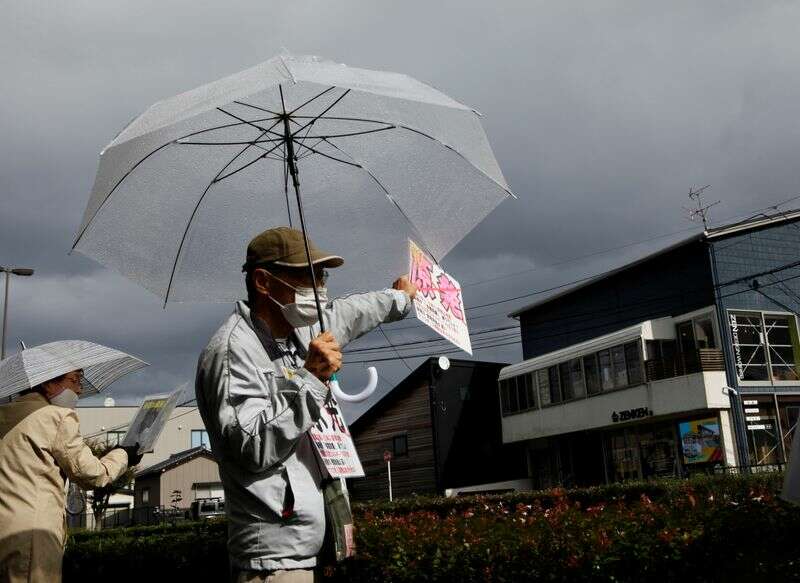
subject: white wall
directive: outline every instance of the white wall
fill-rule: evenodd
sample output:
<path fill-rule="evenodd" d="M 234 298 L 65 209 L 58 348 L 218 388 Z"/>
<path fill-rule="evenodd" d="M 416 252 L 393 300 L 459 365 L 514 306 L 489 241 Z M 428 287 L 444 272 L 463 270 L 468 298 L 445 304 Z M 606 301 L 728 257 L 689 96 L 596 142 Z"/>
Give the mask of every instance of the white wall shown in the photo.
<path fill-rule="evenodd" d="M 173 412 L 155 446 L 154 452 L 145 455 L 139 467 L 145 468 L 168 458 L 173 454 L 183 451 L 191 447 L 191 429 L 204 429 L 204 425 L 196 407 L 178 407 Z M 82 435 L 86 438 L 91 436 L 104 439 L 107 432 L 111 430 L 127 431 L 127 424 L 133 419 L 139 407 L 100 407 L 78 407 L 77 412 L 80 422 Z"/>

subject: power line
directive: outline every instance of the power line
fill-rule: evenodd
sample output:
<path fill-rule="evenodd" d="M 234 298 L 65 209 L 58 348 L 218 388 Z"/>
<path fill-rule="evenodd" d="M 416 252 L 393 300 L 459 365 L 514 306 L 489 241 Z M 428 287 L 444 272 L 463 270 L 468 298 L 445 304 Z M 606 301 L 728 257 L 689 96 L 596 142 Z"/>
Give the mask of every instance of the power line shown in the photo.
<path fill-rule="evenodd" d="M 393 348 L 422 344 L 444 342 L 450 342 L 446 339 L 441 337 L 436 337 L 434 338 L 429 338 L 400 343 L 395 343 L 390 346 Z M 483 330 L 470 333 L 470 337 L 483 336 L 481 335 L 509 330 L 519 328 L 518 324 L 506 326 Z M 343 351 L 348 354 L 353 353 L 365 352 L 375 350 L 385 350 L 390 347 L 386 345 L 382 345 L 378 346 L 363 347 Z"/>
<path fill-rule="evenodd" d="M 635 308 L 640 308 L 665 301 L 686 294 L 705 290 L 707 286 L 698 286 L 682 290 L 678 292 L 652 298 L 638 302 L 630 303 L 622 307 L 606 311 L 605 314 L 612 315 L 621 312 L 625 312 Z M 800 266 L 800 261 L 794 261 L 763 272 L 756 272 L 721 283 L 716 286 L 720 288 L 744 282 L 750 279 L 767 275 L 771 275 L 775 273 Z M 552 323 L 596 314 L 597 310 L 586 312 L 571 314 L 553 318 L 538 320 L 535 324 Z M 375 346 L 347 351 L 348 353 L 363 352 L 370 350 L 379 350 L 381 346 Z M 420 344 L 433 341 L 428 339 L 421 341 L 412 341 L 401 344 L 395 346 Z M 476 334 L 500 330 L 504 328 L 496 328 L 478 332 Z M 510 329 L 517 326 L 511 326 L 504 329 Z"/>
<path fill-rule="evenodd" d="M 537 335 L 537 338 L 547 338 L 556 337 L 577 332 L 583 332 L 607 326 L 607 323 L 595 325 L 544 335 Z M 508 346 L 516 344 L 521 344 L 522 340 L 518 340 L 511 342 L 507 342 L 496 344 L 488 344 L 472 348 L 475 350 Z M 343 364 L 354 364 L 376 362 L 383 362 L 396 360 L 396 358 L 388 357 L 365 360 L 348 361 Z M 769 287 L 784 282 L 794 280 L 800 278 L 800 274 L 765 284 L 759 287 Z M 748 288 L 728 293 L 720 296 L 721 299 L 753 291 L 749 286 Z M 411 355 L 405 355 L 405 358 L 422 358 L 431 356 L 427 353 L 420 353 Z M 454 348 L 436 352 L 442 354 L 451 354 L 462 350 Z M 718 288 L 740 282 L 742 278 L 738 278 L 728 283 L 719 284 Z M 789 269 L 792 267 L 785 267 L 781 269 Z"/>
<path fill-rule="evenodd" d="M 505 274 L 482 280 L 473 282 L 468 282 L 462 285 L 462 289 L 516 276 L 566 264 L 594 256 L 654 241 L 663 238 L 698 229 L 694 226 L 686 228 L 617 246 L 611 247 L 588 253 L 583 255 L 575 256 L 553 263 L 542 266 Z M 748 217 L 743 220 L 750 220 L 752 214 L 760 211 L 769 210 L 774 210 L 782 214 L 779 207 L 794 201 L 800 199 L 800 195 L 796 195 L 792 197 L 771 205 L 738 213 L 720 221 L 729 221 L 739 217 Z"/>

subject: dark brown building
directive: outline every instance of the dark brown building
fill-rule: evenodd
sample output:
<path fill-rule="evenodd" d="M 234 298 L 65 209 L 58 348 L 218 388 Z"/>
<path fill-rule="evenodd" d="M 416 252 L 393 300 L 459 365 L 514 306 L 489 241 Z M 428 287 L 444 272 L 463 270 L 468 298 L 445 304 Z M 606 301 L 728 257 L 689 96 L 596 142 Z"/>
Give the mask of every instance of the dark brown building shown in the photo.
<path fill-rule="evenodd" d="M 429 358 L 353 423 L 349 426 L 367 477 L 348 481 L 353 500 L 362 500 L 388 497 L 388 474 L 383 452 L 392 452 L 392 480 L 394 497 L 416 494 L 443 494 L 448 489 L 490 484 L 526 478 L 527 469 L 523 451 L 517 446 L 504 446 L 502 442 L 500 406 L 497 385 L 498 372 L 504 364 L 451 359 L 448 370 L 442 370 L 436 358 Z"/>

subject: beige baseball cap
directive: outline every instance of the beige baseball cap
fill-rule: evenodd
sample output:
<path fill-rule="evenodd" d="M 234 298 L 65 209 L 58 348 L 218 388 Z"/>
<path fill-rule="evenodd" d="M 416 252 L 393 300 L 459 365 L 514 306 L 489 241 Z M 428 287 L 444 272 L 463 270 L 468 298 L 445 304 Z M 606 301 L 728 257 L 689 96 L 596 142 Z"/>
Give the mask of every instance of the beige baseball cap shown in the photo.
<path fill-rule="evenodd" d="M 246 262 L 243 266 L 243 272 L 254 267 L 270 264 L 285 267 L 307 267 L 309 263 L 305 248 L 302 231 L 288 227 L 278 227 L 261 232 L 249 242 L 247 249 Z M 309 247 L 312 264 L 333 268 L 341 266 L 344 262 L 342 257 L 319 249 L 309 240 Z"/>

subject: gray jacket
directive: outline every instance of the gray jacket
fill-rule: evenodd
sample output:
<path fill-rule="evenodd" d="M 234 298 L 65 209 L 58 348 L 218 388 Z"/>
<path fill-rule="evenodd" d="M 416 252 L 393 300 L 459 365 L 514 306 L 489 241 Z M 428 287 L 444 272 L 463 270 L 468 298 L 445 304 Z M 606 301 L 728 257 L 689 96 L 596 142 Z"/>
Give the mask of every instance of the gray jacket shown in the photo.
<path fill-rule="evenodd" d="M 218 463 L 225 492 L 229 537 L 228 544 L 232 565 L 237 569 L 266 570 L 314 567 L 322 544 L 325 527 L 323 497 L 320 489 L 321 467 L 307 432 L 318 420 L 328 390 L 326 386 L 302 367 L 308 344 L 319 332 L 319 326 L 295 331 L 295 351 L 275 341 L 261 319 L 254 322 L 246 302 L 238 302 L 233 313 L 213 336 L 199 358 L 196 382 L 197 404 L 208 433 L 212 451 Z M 353 295 L 330 302 L 323 314 L 326 326 L 342 346 L 375 328 L 381 323 L 402 319 L 410 309 L 410 301 L 404 291 L 386 290 Z"/>

